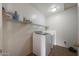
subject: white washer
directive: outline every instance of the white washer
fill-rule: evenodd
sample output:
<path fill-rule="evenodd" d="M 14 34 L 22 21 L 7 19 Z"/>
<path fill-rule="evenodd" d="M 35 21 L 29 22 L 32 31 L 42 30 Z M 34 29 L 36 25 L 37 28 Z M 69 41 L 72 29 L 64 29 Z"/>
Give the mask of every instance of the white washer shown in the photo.
<path fill-rule="evenodd" d="M 35 33 L 34 31 L 33 36 L 33 53 L 37 55 L 38 56 L 45 56 L 49 54 L 52 43 L 51 40 L 51 36 L 48 34 L 43 34 Z"/>
<path fill-rule="evenodd" d="M 39 56 L 45 56 L 46 52 L 45 54 L 45 35 L 38 34 L 34 32 L 33 35 L 33 53 Z"/>

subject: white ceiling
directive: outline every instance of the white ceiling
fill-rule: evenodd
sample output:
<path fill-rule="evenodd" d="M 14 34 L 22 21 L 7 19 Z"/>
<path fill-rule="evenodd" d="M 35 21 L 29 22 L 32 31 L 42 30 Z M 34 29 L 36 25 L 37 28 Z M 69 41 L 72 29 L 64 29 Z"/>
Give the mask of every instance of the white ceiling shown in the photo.
<path fill-rule="evenodd" d="M 68 9 L 76 5 L 76 3 L 64 3 L 66 4 L 62 3 L 32 3 L 31 5 L 41 12 L 43 14 L 46 16 L 50 16 L 50 15 L 60 12 L 65 10 L 63 9 Z M 51 7 L 57 7 L 57 10 L 55 12 L 51 12 L 50 9 L 51 11 Z"/>

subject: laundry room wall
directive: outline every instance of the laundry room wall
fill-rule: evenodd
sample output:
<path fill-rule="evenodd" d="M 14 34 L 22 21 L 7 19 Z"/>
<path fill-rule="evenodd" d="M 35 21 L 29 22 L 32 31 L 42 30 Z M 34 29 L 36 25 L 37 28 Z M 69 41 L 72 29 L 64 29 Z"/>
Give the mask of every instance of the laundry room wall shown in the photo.
<path fill-rule="evenodd" d="M 78 35 L 78 39 L 77 43 L 79 43 L 79 2 L 78 4 L 78 15 L 77 13 L 78 17 L 78 23 L 77 21 L 78 25 L 78 34 L 77 37 Z M 78 57 L 79 55 L 79 46 L 78 48 Z"/>
<path fill-rule="evenodd" d="M 21 30 L 14 34 L 9 35 L 11 34 L 8 35 L 12 36 L 8 38 L 10 39 L 6 38 L 8 39 L 8 44 L 7 42 L 8 46 L 7 49 L 8 47 L 8 51 L 9 55 L 27 55 L 31 53 L 32 51 L 32 35 L 33 31 L 40 30 L 44 30 L 44 28 L 36 26 L 37 25 L 32 25 L 28 24 L 26 25 L 22 28 L 21 29 Z M 45 17 L 37 10 L 32 6 L 29 4 L 25 4 L 23 3 L 24 4 L 20 3 L 16 4 L 18 3 L 13 4 L 9 3 L 11 4 L 3 4 L 3 5 L 6 9 L 8 11 L 14 13 L 12 12 L 17 11 L 19 15 L 19 21 L 23 21 L 23 17 L 28 18 L 26 19 L 30 20 L 35 24 L 45 25 Z M 10 27 L 12 26 L 7 26 Z"/>
<path fill-rule="evenodd" d="M 0 2 L 0 49 L 2 49 L 2 4 Z"/>
<path fill-rule="evenodd" d="M 77 41 L 77 7 L 72 7 L 74 8 L 71 8 L 59 13 L 57 13 L 48 17 L 47 20 L 47 26 L 49 26 L 49 29 L 52 30 L 56 30 L 56 45 L 58 45 L 64 47 L 69 47 L 74 45 Z M 66 41 L 66 45 L 65 46 L 64 41 Z"/>

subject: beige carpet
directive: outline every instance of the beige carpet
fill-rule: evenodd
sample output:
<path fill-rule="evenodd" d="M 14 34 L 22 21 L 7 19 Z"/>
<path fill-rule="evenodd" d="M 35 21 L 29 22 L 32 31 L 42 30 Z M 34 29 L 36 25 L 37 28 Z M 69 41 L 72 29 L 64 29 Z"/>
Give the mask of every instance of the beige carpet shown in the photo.
<path fill-rule="evenodd" d="M 52 48 L 49 54 L 49 56 L 77 56 L 77 53 L 72 52 L 70 51 L 66 48 L 59 46 L 54 46 L 53 49 Z M 32 53 L 27 56 L 36 56 L 36 55 Z"/>
<path fill-rule="evenodd" d="M 77 56 L 77 53 L 72 52 L 70 51 L 66 48 L 58 46 L 54 46 L 53 50 L 52 48 L 50 53 L 49 56 Z"/>

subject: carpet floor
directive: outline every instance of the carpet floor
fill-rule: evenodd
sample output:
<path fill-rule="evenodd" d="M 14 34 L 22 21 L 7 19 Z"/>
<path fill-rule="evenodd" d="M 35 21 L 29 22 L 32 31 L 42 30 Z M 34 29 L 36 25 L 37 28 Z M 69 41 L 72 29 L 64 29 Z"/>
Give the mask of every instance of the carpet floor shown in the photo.
<path fill-rule="evenodd" d="M 49 54 L 49 56 L 77 56 L 77 52 L 72 52 L 67 49 L 69 48 L 65 48 L 60 46 L 54 46 L 51 50 Z M 36 55 L 32 53 L 27 56 L 36 56 Z"/>
<path fill-rule="evenodd" d="M 69 48 L 65 48 L 60 46 L 54 46 L 53 49 L 51 49 L 49 56 L 77 56 L 77 52 L 72 52 L 67 49 Z"/>

